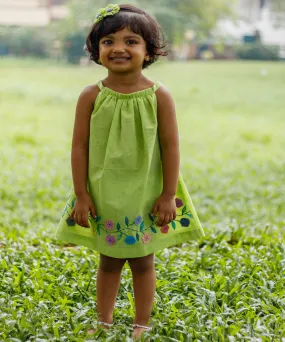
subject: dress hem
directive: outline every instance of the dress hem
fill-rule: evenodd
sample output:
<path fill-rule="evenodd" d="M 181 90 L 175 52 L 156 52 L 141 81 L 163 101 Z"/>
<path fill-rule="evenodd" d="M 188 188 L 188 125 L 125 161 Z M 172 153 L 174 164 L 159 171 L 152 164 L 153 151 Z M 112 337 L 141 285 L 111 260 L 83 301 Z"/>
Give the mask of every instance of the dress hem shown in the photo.
<path fill-rule="evenodd" d="M 166 238 L 156 241 L 155 245 L 151 245 L 143 244 L 142 247 L 144 248 L 138 248 L 134 250 L 133 246 L 129 246 L 132 248 L 128 251 L 127 248 L 122 248 L 112 249 L 112 247 L 108 246 L 97 245 L 95 239 L 90 239 L 90 237 L 80 235 L 69 232 L 59 232 L 55 235 L 57 239 L 61 240 L 81 246 L 87 247 L 100 253 L 107 256 L 122 259 L 141 257 L 154 253 L 162 249 L 183 243 L 188 242 L 191 240 L 197 240 L 205 236 L 204 230 L 193 230 L 191 231 L 183 232 L 175 236 L 171 236 L 171 238 L 166 237 Z M 122 257 L 122 253 L 126 254 Z"/>

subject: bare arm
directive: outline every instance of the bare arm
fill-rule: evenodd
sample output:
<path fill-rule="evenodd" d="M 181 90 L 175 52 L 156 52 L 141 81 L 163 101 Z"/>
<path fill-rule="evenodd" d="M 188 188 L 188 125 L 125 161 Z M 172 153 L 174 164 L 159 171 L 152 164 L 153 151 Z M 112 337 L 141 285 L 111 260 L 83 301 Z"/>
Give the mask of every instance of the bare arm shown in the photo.
<path fill-rule="evenodd" d="M 179 143 L 179 139 L 177 122 L 176 117 L 175 106 L 172 98 L 169 92 L 165 87 L 161 86 L 157 92 L 158 116 L 158 125 L 159 137 L 161 148 L 162 155 L 163 177 L 163 194 L 172 197 L 176 194 L 179 172 L 180 160 Z"/>
<path fill-rule="evenodd" d="M 76 110 L 72 144 L 71 159 L 72 172 L 75 195 L 78 196 L 85 195 L 87 192 L 87 177 L 88 163 L 89 141 L 90 118 L 94 107 L 94 102 L 97 96 L 96 91 L 91 86 L 85 88 L 80 95 L 77 103 Z"/>
<path fill-rule="evenodd" d="M 90 119 L 99 90 L 96 86 L 87 86 L 82 92 L 79 97 L 76 108 L 75 120 L 73 134 L 71 157 L 71 161 L 73 181 L 74 190 L 76 197 L 76 205 L 72 212 L 71 216 L 76 222 L 78 224 L 82 226 L 88 227 L 88 215 L 89 209 L 95 217 L 95 209 L 87 190 L 88 163 L 89 143 L 89 139 Z"/>
<path fill-rule="evenodd" d="M 175 108 L 173 100 L 168 90 L 162 86 L 156 93 L 157 97 L 158 113 L 158 130 L 161 150 L 163 173 L 163 192 L 154 205 L 153 214 L 159 213 L 158 225 L 162 226 L 169 223 L 176 218 L 176 211 L 175 196 L 177 188 L 179 172 L 180 161 L 178 128 L 177 124 Z"/>

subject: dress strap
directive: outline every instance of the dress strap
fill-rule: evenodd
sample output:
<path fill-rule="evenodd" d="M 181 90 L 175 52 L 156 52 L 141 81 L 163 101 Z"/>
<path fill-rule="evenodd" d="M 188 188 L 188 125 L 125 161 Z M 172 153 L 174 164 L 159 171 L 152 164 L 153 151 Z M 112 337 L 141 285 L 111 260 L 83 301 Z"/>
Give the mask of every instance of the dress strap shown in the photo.
<path fill-rule="evenodd" d="M 162 84 L 158 81 L 154 84 L 153 88 L 154 92 L 157 91 Z"/>
<path fill-rule="evenodd" d="M 101 80 L 100 79 L 97 83 L 97 87 L 98 86 L 101 91 L 104 87 Z"/>

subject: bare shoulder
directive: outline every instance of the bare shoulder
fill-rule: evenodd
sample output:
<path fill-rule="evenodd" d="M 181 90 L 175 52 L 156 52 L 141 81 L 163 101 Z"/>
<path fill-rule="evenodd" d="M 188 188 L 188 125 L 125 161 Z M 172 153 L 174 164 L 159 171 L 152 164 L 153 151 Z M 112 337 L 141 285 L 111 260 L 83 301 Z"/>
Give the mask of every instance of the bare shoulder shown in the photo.
<path fill-rule="evenodd" d="M 178 146 L 178 129 L 176 116 L 176 112 L 174 102 L 171 94 L 169 90 L 165 86 L 161 85 L 156 92 L 157 102 L 157 111 L 158 127 L 160 143 L 163 148 L 170 146 Z"/>
<path fill-rule="evenodd" d="M 158 111 L 160 112 L 161 110 L 164 111 L 168 109 L 169 110 L 174 110 L 174 103 L 173 98 L 168 88 L 163 85 L 161 85 L 157 90 L 155 93 L 157 98 Z"/>
<path fill-rule="evenodd" d="M 157 90 L 155 93 L 156 95 L 158 104 L 164 105 L 166 101 L 166 103 L 173 102 L 173 99 L 171 94 L 167 87 L 166 87 L 163 85 L 161 85 Z"/>
<path fill-rule="evenodd" d="M 95 84 L 91 85 L 89 85 L 83 88 L 83 89 L 80 95 L 80 99 L 85 100 L 83 101 L 88 101 L 89 103 L 93 103 L 95 102 L 98 95 L 100 91 L 99 87 Z"/>

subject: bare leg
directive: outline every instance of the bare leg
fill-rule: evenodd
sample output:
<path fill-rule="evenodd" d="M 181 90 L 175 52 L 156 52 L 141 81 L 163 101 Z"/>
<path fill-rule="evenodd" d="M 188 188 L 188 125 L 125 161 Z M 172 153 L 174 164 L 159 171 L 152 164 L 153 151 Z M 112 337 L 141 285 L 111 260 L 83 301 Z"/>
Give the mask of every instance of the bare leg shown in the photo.
<path fill-rule="evenodd" d="M 113 258 L 100 254 L 100 263 L 98 271 L 96 284 L 97 290 L 97 307 L 98 321 L 99 321 L 111 324 L 113 321 L 113 312 L 120 284 L 121 274 L 122 269 L 126 260 L 127 259 L 121 259 Z M 94 330 L 89 330 L 89 333 L 93 334 Z M 102 325 L 102 328 L 108 329 L 108 327 Z"/>
<path fill-rule="evenodd" d="M 137 324 L 146 326 L 149 321 L 152 309 L 154 298 L 156 286 L 156 276 L 154 264 L 154 254 L 151 254 L 144 257 L 128 259 L 130 267 L 132 272 L 133 278 L 134 294 L 135 298 L 136 312 L 135 316 L 134 323 Z M 144 330 L 143 328 L 135 328 L 133 335 L 136 338 L 140 336 Z"/>

